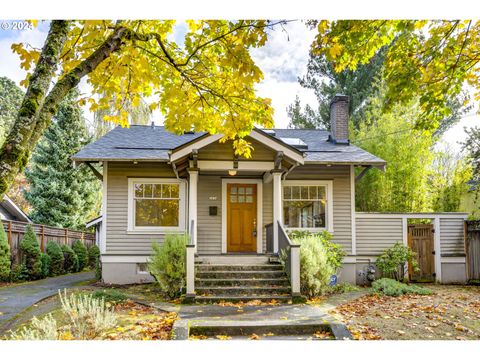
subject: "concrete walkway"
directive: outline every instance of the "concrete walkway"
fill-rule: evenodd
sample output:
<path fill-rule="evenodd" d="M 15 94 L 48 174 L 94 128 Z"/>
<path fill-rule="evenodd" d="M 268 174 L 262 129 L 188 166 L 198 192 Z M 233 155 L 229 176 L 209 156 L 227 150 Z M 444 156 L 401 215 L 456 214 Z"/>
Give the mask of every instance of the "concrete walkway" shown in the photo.
<path fill-rule="evenodd" d="M 71 288 L 76 286 L 76 284 L 94 279 L 94 271 L 84 272 L 60 276 L 8 287 L 0 288 L 0 333 L 2 333 L 15 316 L 36 303 L 41 300 L 52 295 L 65 288 Z"/>
<path fill-rule="evenodd" d="M 282 325 L 286 328 L 293 326 L 319 324 L 330 324 L 333 332 L 337 339 L 351 338 L 349 332 L 340 320 L 328 314 L 330 310 L 341 304 L 348 302 L 365 295 L 367 291 L 361 290 L 356 292 L 334 295 L 317 304 L 285 304 L 258 306 L 239 306 L 203 305 L 173 305 L 165 303 L 150 304 L 159 309 L 172 312 L 177 312 L 180 318 L 175 325 L 178 339 L 188 339 L 188 328 L 194 326 L 211 326 L 215 324 L 226 328 L 245 325 L 252 327 L 256 326 L 260 329 L 265 326 Z M 297 335 L 294 339 L 301 339 Z"/>

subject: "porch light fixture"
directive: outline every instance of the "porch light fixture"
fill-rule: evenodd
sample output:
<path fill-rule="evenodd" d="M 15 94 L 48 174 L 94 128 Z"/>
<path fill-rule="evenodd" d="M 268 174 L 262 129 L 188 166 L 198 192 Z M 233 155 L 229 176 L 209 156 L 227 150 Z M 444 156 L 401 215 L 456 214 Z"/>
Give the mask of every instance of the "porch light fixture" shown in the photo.
<path fill-rule="evenodd" d="M 231 176 L 235 176 L 237 174 L 237 170 L 235 169 L 231 169 L 233 170 L 228 170 L 228 174 Z"/>

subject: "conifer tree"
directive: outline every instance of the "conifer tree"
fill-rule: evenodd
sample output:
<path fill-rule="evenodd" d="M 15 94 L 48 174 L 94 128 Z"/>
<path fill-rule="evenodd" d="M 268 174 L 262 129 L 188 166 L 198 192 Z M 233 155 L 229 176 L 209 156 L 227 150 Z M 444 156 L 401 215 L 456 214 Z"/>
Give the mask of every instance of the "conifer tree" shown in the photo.
<path fill-rule="evenodd" d="M 11 254 L 9 245 L 6 234 L 4 230 L 2 222 L 0 220 L 0 281 L 6 281 L 9 279 L 11 267 Z"/>
<path fill-rule="evenodd" d="M 26 172 L 26 177 L 30 184 L 30 190 L 25 194 L 33 209 L 30 215 L 34 222 L 60 227 L 65 227 L 78 229 L 82 227 L 88 219 L 96 215 L 100 201 L 100 184 L 88 168 L 84 166 L 74 167 L 70 157 L 77 152 L 91 140 L 88 134 L 82 112 L 77 102 L 78 91 L 69 94 L 66 100 L 62 103 L 52 124 L 45 133 L 43 138 L 36 147 L 30 168 Z"/>

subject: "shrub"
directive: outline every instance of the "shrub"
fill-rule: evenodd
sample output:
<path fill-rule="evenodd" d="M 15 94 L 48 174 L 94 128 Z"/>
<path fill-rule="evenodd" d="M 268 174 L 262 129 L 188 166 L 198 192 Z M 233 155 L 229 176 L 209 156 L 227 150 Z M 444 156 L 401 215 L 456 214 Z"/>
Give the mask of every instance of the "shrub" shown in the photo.
<path fill-rule="evenodd" d="M 29 279 L 28 270 L 24 262 L 20 264 L 18 264 L 14 265 L 10 273 L 10 281 L 15 282 L 21 282 L 26 281 Z"/>
<path fill-rule="evenodd" d="M 51 259 L 50 266 L 50 276 L 56 276 L 60 275 L 64 273 L 64 257 L 63 252 L 59 244 L 53 241 L 48 241 L 46 247 L 46 252 Z"/>
<path fill-rule="evenodd" d="M 0 219 L 0 281 L 7 281 L 10 279 L 11 263 L 11 255 L 10 248 L 7 237 L 4 230 L 2 221 Z"/>
<path fill-rule="evenodd" d="M 383 294 L 389 296 L 399 296 L 404 294 L 408 294 L 429 295 L 433 293 L 430 289 L 421 287 L 416 285 L 408 285 L 389 278 L 383 278 L 373 282 L 372 285 L 373 288 L 376 293 Z"/>
<path fill-rule="evenodd" d="M 34 232 L 32 227 L 28 225 L 25 232 L 24 237 L 20 244 L 20 248 L 22 256 L 22 261 L 25 265 L 27 270 L 28 277 L 31 281 L 42 277 L 42 272 L 41 253 L 37 238 Z"/>
<path fill-rule="evenodd" d="M 165 237 L 164 243 L 161 245 L 154 243 L 152 244 L 153 252 L 148 264 L 148 268 L 159 284 L 163 292 L 170 298 L 174 298 L 179 296 L 185 283 L 185 278 L 186 274 L 185 270 L 186 254 L 186 247 L 188 236 L 184 234 L 167 234 Z"/>
<path fill-rule="evenodd" d="M 328 288 L 331 277 L 335 272 L 335 268 L 330 260 L 327 248 L 316 234 L 308 234 L 301 237 L 292 237 L 292 242 L 299 244 L 301 244 L 300 251 L 300 271 L 301 293 L 311 298 L 323 294 Z M 284 261 L 285 257 L 285 253 L 284 252 L 280 258 Z"/>
<path fill-rule="evenodd" d="M 61 248 L 64 258 L 64 271 L 68 273 L 76 272 L 78 268 L 78 257 L 71 247 L 65 244 L 61 246 Z"/>
<path fill-rule="evenodd" d="M 97 261 L 99 260 L 100 256 L 100 250 L 97 245 L 93 245 L 89 248 L 88 249 L 88 262 L 90 269 L 95 269 L 96 267 Z"/>
<path fill-rule="evenodd" d="M 87 340 L 100 338 L 103 333 L 117 325 L 117 317 L 113 311 L 106 306 L 103 298 L 96 299 L 91 295 L 79 295 L 71 294 L 68 298 L 65 290 L 63 295 L 59 290 L 59 295 L 61 303 L 61 311 L 64 315 L 66 324 L 64 326 L 60 326 L 50 313 L 42 319 L 33 318 L 30 326 L 19 331 L 11 333 L 10 338 L 16 340 Z"/>
<path fill-rule="evenodd" d="M 102 279 L 102 264 L 99 258 L 96 263 L 95 270 L 95 279 L 99 281 Z"/>
<path fill-rule="evenodd" d="M 382 272 L 383 276 L 392 278 L 398 281 L 404 281 L 406 270 L 406 264 L 410 263 L 414 271 L 418 271 L 418 264 L 416 260 L 416 253 L 414 252 L 408 247 L 399 242 L 397 242 L 394 246 L 388 249 L 384 250 L 382 254 L 377 259 L 375 264 L 378 269 Z"/>
<path fill-rule="evenodd" d="M 44 253 L 42 253 L 40 258 L 41 262 L 41 270 L 42 268 L 41 274 L 41 278 L 45 278 L 49 276 L 51 271 L 51 258 L 48 254 Z"/>
<path fill-rule="evenodd" d="M 341 269 L 343 259 L 346 254 L 341 245 L 333 243 L 332 239 L 333 237 L 328 231 L 318 232 L 311 232 L 304 230 L 295 230 L 290 232 L 289 231 L 289 236 L 293 242 L 297 241 L 301 241 L 301 239 L 310 236 L 316 237 L 323 246 L 327 255 L 328 262 L 334 269 L 335 274 L 340 267 Z"/>
<path fill-rule="evenodd" d="M 11 340 L 59 340 L 59 335 L 58 326 L 56 321 L 51 314 L 47 314 L 44 318 L 40 319 L 33 317 L 29 326 L 22 329 L 17 332 L 12 332 L 10 336 Z"/>
<path fill-rule="evenodd" d="M 93 293 L 93 298 L 98 299 L 103 299 L 107 303 L 111 303 L 115 304 L 120 303 L 126 300 L 127 300 L 127 296 L 119 291 L 115 289 L 106 289 L 104 290 L 98 290 Z"/>
<path fill-rule="evenodd" d="M 79 240 L 78 240 L 73 243 L 72 249 L 76 254 L 78 258 L 78 271 L 81 271 L 87 266 L 88 262 L 88 253 L 87 249 L 83 243 Z"/>

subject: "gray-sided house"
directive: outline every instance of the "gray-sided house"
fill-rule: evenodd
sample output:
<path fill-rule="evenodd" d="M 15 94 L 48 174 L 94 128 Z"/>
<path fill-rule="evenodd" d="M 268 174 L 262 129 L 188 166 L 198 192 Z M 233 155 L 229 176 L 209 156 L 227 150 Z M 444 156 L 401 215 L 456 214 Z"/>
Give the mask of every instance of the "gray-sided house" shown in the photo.
<path fill-rule="evenodd" d="M 299 292 L 299 247 L 291 244 L 287 234 L 290 229 L 331 232 L 335 242 L 341 244 L 348 254 L 339 277 L 340 281 L 358 282 L 367 265 L 382 251 L 399 241 L 413 246 L 420 256 L 428 259 L 425 272 L 440 282 L 465 282 L 464 234 L 463 227 L 466 214 L 453 213 L 435 214 L 401 214 L 359 213 L 355 211 L 355 182 L 360 181 L 365 171 L 382 171 L 387 165 L 385 161 L 350 143 L 348 128 L 348 97 L 337 95 L 331 103 L 331 131 L 294 129 L 255 129 L 247 136 L 254 149 L 251 158 L 236 157 L 230 141 L 221 142 L 222 134 L 192 133 L 173 135 L 160 126 L 144 126 L 118 127 L 83 149 L 72 158 L 76 163 L 100 163 L 103 167 L 103 201 L 101 247 L 104 281 L 110 283 L 129 283 L 152 281 L 145 265 L 151 252 L 151 242 L 161 242 L 167 232 L 189 232 L 191 241 L 187 248 L 187 295 L 202 294 L 218 299 L 238 285 L 245 296 L 256 297 L 271 295 L 271 287 L 262 288 L 262 281 L 271 286 L 270 279 L 278 277 L 279 293 L 289 292 L 295 294 Z M 431 231 L 422 235 L 429 239 L 428 246 L 418 246 L 420 235 L 410 230 L 410 218 L 431 218 Z M 288 254 L 285 270 L 273 261 L 283 248 Z M 246 285 L 255 281 L 257 291 L 249 293 Z M 244 281 L 228 283 L 233 278 Z"/>

